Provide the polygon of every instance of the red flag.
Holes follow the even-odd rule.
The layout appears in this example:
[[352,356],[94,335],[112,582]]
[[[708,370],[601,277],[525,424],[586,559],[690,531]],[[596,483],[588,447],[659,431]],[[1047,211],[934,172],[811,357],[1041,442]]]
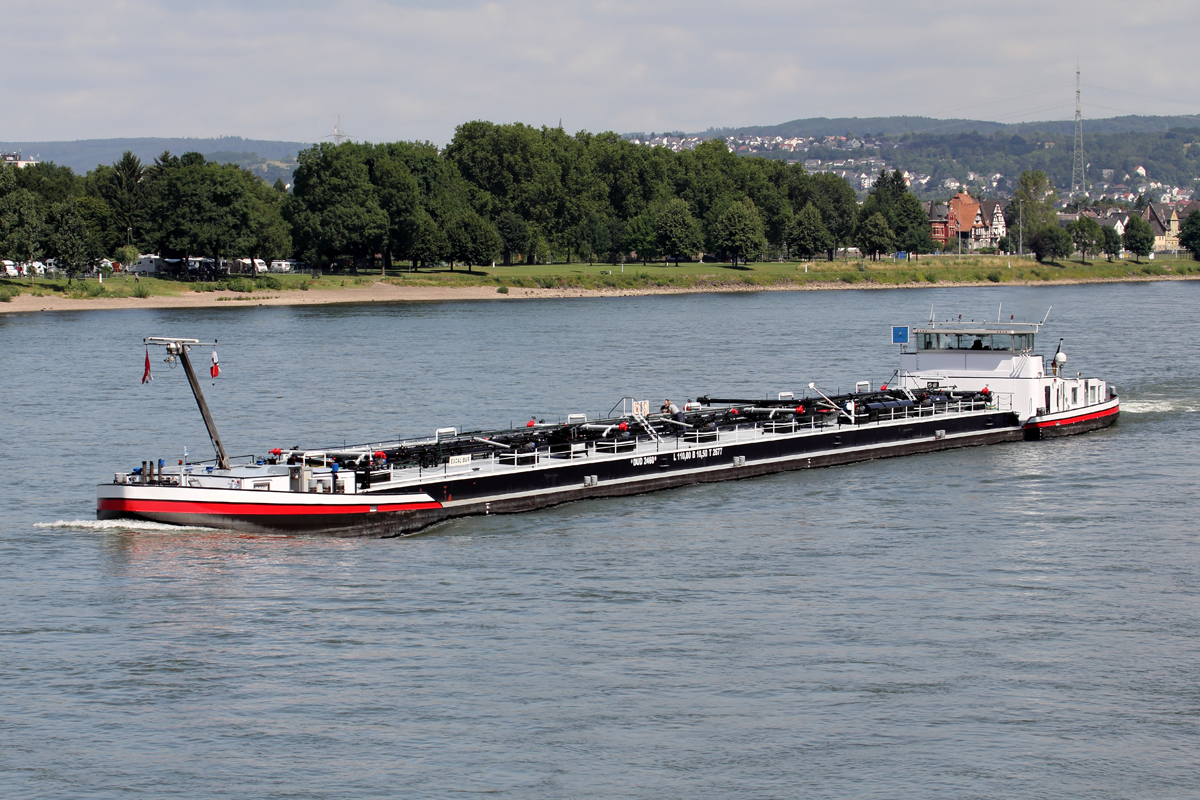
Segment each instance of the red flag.
[[219,374],[218,358],[215,349],[212,353],[211,360],[210,374],[213,379],[217,378]]
[[153,380],[151,373],[151,368],[149,356],[147,347],[146,353],[144,373],[142,379],[142,384]]

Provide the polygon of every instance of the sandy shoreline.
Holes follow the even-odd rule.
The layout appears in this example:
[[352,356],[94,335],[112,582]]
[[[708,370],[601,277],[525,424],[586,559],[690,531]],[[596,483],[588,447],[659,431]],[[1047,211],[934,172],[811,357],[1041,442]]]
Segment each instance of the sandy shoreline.
[[732,292],[857,290],[984,286],[1034,286],[1200,280],[1200,275],[1103,278],[1081,280],[986,282],[890,284],[829,282],[817,284],[770,286],[737,284],[681,287],[652,287],[641,289],[531,288],[510,287],[507,294],[498,293],[495,286],[452,287],[408,286],[377,282],[366,286],[304,291],[271,292],[249,295],[226,291],[218,292],[188,293],[181,296],[72,298],[53,296],[38,297],[23,293],[0,305],[0,313],[83,311],[113,309],[151,308],[158,309],[211,307],[286,306],[411,302],[437,302],[471,300],[490,300],[497,301],[529,299],[611,297]]

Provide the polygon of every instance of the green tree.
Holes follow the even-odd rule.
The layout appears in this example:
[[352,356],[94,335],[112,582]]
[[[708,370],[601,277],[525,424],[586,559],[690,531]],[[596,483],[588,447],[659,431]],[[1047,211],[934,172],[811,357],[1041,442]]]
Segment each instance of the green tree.
[[1031,246],[1032,236],[1048,228],[1057,226],[1057,214],[1055,206],[1057,192],[1053,183],[1043,170],[1025,170],[1019,177],[1012,200],[1006,210],[1006,225],[1011,232],[1023,230],[1026,245]]
[[293,252],[292,230],[283,217],[283,211],[286,195],[278,192],[257,176],[246,170],[238,170],[237,174],[246,186],[249,196],[249,216],[245,223],[249,227],[240,238],[246,248],[241,255],[261,258],[265,260],[290,257]]
[[821,213],[822,219],[832,238],[832,245],[827,252],[828,260],[833,261],[834,251],[849,244],[856,224],[857,196],[854,190],[844,179],[830,173],[819,173],[811,176],[810,187],[806,200],[811,200]]
[[452,269],[455,261],[461,261],[468,265],[486,265],[492,263],[502,246],[502,241],[494,226],[475,212],[464,210],[454,215],[446,221],[444,228],[446,238],[449,246],[447,255]]
[[75,174],[71,168],[57,165],[50,161],[44,161],[14,171],[14,176],[17,188],[24,188],[34,193],[46,207],[84,195],[86,188],[86,182],[82,177]]
[[871,196],[884,201],[884,208],[890,207],[898,203],[905,195],[909,194],[907,182],[902,172],[898,169],[889,174],[885,169],[881,169],[871,192]]
[[713,237],[714,243],[719,251],[732,255],[733,266],[737,267],[739,256],[744,256],[748,260],[751,254],[762,251],[766,245],[762,220],[753,202],[747,199],[730,204],[716,220]]
[[527,253],[530,239],[530,233],[528,225],[518,214],[510,210],[506,210],[499,215],[496,221],[496,228],[502,243],[501,248],[505,265],[511,265],[515,255]]
[[789,236],[790,247],[793,254],[805,259],[810,259],[818,254],[828,251],[833,245],[833,238],[824,224],[816,206],[810,201],[795,215],[792,230]]
[[1136,214],[1132,214],[1126,225],[1123,240],[1125,249],[1134,254],[1136,261],[1140,262],[1140,258],[1148,255],[1153,251],[1154,243],[1154,233],[1149,223]]
[[1039,263],[1048,259],[1053,262],[1061,258],[1066,258],[1073,252],[1074,244],[1070,233],[1056,225],[1039,230],[1030,240],[1029,245]]
[[[923,225],[928,223],[927,216],[921,210],[920,203],[908,193],[906,183],[902,173],[898,170],[891,173],[885,170],[881,170],[866,200],[859,209],[857,217],[857,225],[878,213],[882,214],[887,222],[889,227],[898,237],[906,232],[911,223],[907,218],[902,226],[898,218],[899,207],[903,198],[911,197]],[[906,209],[906,216],[911,216],[911,209]]]
[[1123,243],[1121,235],[1117,232],[1113,226],[1102,226],[1102,235],[1101,250],[1107,255],[1107,260],[1111,262],[1114,256],[1118,256],[1123,248]]
[[879,254],[893,252],[896,246],[895,236],[882,213],[878,212],[862,222],[856,232],[855,239],[855,244],[864,255],[870,255],[873,260],[877,260]]
[[606,222],[607,228],[607,237],[609,244],[607,251],[607,258],[611,264],[616,264],[619,260],[623,263],[630,251],[628,244],[627,224],[615,217],[609,217]]
[[1192,211],[1185,218],[1181,226],[1179,239],[1181,248],[1190,251],[1195,260],[1200,260],[1200,211]]
[[694,149],[677,153],[675,159],[680,171],[674,181],[676,195],[685,201],[710,234],[719,215],[733,202],[747,198],[749,185],[754,180],[748,169],[748,161],[730,152],[723,141],[715,140],[702,143]]
[[935,253],[939,248],[938,243],[933,239],[930,227],[926,224],[920,227],[910,226],[902,236],[898,238],[898,245],[911,256],[915,254],[918,258],[920,254]]
[[87,229],[87,259],[92,262],[98,261],[113,252],[120,240],[116,235],[113,222],[114,216],[112,209],[101,199],[88,196],[83,196],[73,200],[77,211],[84,219]]
[[587,258],[590,264],[598,258],[615,264],[629,252],[626,224],[614,217],[606,217],[594,212],[590,212],[571,232],[572,249],[582,258]]
[[115,251],[114,255],[116,259],[126,271],[139,260],[140,256],[138,248],[133,245],[123,245]]
[[177,159],[165,153],[148,172],[147,200],[146,205],[152,243],[163,255],[179,257],[191,255],[202,255],[216,258],[250,255],[253,242],[251,223],[254,205],[247,182],[239,167],[207,162],[200,153],[186,153]]
[[1103,233],[1098,222],[1087,216],[1081,215],[1068,226],[1068,231],[1073,241],[1075,247],[1081,254],[1082,260],[1086,261],[1089,254],[1097,251],[1103,243]]
[[658,257],[656,229],[655,221],[650,213],[642,213],[629,220],[626,226],[625,244],[628,251],[636,252],[644,265],[650,260],[654,260]]
[[450,250],[450,244],[448,238],[441,228],[428,213],[423,211],[419,211],[414,222],[414,233],[411,248],[411,257],[414,265],[427,266],[435,265],[449,258]]
[[0,199],[4,198],[14,191],[18,189],[16,174],[18,168],[8,164],[0,163]]
[[896,236],[899,245],[911,253],[927,253],[934,252],[929,216],[923,204],[910,192],[905,191],[896,202],[889,220],[889,224]]
[[568,137],[559,129],[536,129],[522,124],[502,125],[474,120],[458,127],[443,157],[472,188],[471,202],[478,212],[489,218],[497,218],[502,211],[511,210],[552,236],[563,233],[580,221],[579,204],[594,201],[605,189],[595,178],[593,160],[585,157],[585,143],[577,138]]
[[142,219],[144,212],[144,189],[142,185],[144,170],[141,161],[130,151],[125,151],[122,156],[113,166],[114,178],[111,195],[103,198],[112,209],[114,225],[119,233],[118,238],[122,244],[127,240],[136,241],[141,234]]
[[380,248],[389,229],[389,217],[380,206],[369,176],[364,148],[352,143],[337,145],[322,143],[300,152],[295,172],[293,190],[284,209],[291,223],[295,242],[316,265],[346,257],[362,257],[374,253]]
[[54,206],[51,212],[52,227],[53,231],[50,240],[50,251],[56,263],[57,268],[68,274],[68,284],[89,265],[89,232],[87,224],[76,203],[70,199]]
[[380,208],[387,217],[387,226],[383,251],[383,275],[391,264],[395,253],[406,251],[411,243],[414,216],[420,205],[420,190],[418,182],[404,161],[396,157],[385,145],[373,152],[369,165],[369,174]]
[[674,258],[678,265],[680,257],[693,255],[701,249],[703,236],[699,224],[692,213],[689,205],[684,199],[676,198],[667,202],[656,214],[656,241],[659,252],[669,258]]
[[[48,231],[43,212],[36,196],[27,189],[15,189],[0,197],[0,252],[6,258],[18,261],[30,261],[40,259],[44,253]],[[10,172],[13,168],[0,168],[0,173]]]

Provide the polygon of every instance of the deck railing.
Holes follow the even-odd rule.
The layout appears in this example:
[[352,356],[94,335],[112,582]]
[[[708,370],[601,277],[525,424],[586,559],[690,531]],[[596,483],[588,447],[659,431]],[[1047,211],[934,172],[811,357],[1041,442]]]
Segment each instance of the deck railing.
[[477,454],[469,464],[443,464],[430,468],[420,466],[391,468],[392,482],[421,480],[428,476],[452,477],[474,473],[490,473],[557,464],[572,460],[617,455],[636,458],[652,454],[742,443],[768,436],[787,436],[849,426],[857,428],[913,420],[920,420],[990,410],[1011,410],[1011,395],[993,394],[991,401],[959,399],[949,403],[887,409],[866,420],[867,414],[859,414],[853,424],[842,418],[828,421],[810,417],[803,421],[791,420],[786,421],[764,420],[739,423],[730,428],[708,431],[692,428],[654,438],[645,433],[637,433],[624,440],[602,439],[554,444],[527,451],[506,451]]
[[[486,474],[549,465],[580,459],[616,456],[636,458],[668,452],[726,446],[774,436],[792,436],[848,426],[856,428],[976,412],[1012,410],[1012,395],[993,393],[991,400],[971,399],[930,405],[894,408],[858,415],[852,424],[841,412],[827,420],[813,416],[800,420],[763,420],[740,422],[729,428],[714,430],[687,428],[653,437],[644,432],[634,433],[632,428],[628,439],[601,439],[558,443],[527,451],[507,450],[476,454],[468,461],[452,464],[448,462],[432,467],[417,466],[391,467],[384,472],[390,480],[377,471],[372,474],[372,485],[417,482],[430,478],[445,478],[480,473]],[[192,470],[200,464],[189,464],[185,476],[207,483],[207,469]],[[377,443],[371,449],[386,449],[391,443]],[[178,473],[168,472],[167,477],[179,477]]]

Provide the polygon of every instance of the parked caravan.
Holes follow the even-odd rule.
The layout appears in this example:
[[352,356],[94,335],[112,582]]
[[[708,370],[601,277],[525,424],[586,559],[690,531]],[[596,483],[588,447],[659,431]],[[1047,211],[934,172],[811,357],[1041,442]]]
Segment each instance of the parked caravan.
[[266,263],[263,259],[253,258],[241,258],[236,261],[236,270],[238,273],[261,274],[268,272],[268,267]]
[[155,274],[163,270],[163,260],[160,256],[153,254],[143,254],[139,256],[138,261],[128,267],[127,271],[131,273],[140,274]]

